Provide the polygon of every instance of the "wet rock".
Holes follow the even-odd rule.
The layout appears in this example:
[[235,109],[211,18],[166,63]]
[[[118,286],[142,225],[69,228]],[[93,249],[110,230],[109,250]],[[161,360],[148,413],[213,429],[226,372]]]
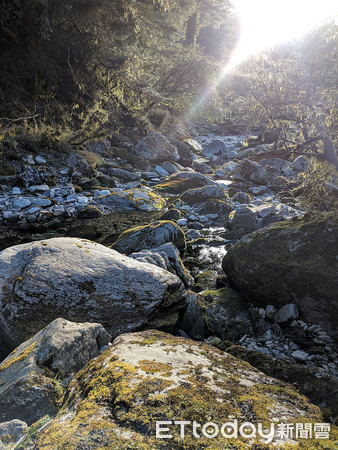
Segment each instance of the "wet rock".
[[127,254],[137,251],[156,248],[163,244],[170,242],[180,250],[184,250],[185,246],[185,236],[183,231],[177,223],[170,221],[156,221],[151,224],[130,229],[123,232],[111,247],[120,252]]
[[1,337],[9,347],[13,348],[38,331],[42,327],[61,315],[67,320],[100,322],[114,337],[124,331],[151,324],[169,330],[176,323],[179,310],[185,305],[185,291],[182,281],[176,276],[153,265],[140,263],[102,245],[84,239],[70,238],[54,238],[8,248],[0,253],[0,300],[2,307],[0,316],[2,327]]
[[205,338],[207,330],[207,320],[204,311],[205,307],[203,298],[195,293],[188,293],[187,300],[187,305],[179,321],[178,326],[180,329],[184,330],[191,339],[202,341]]

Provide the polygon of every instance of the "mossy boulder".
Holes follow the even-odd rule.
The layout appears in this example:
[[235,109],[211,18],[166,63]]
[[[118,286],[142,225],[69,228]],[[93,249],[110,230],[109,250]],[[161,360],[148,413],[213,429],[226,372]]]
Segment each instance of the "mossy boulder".
[[225,200],[227,197],[226,192],[220,186],[216,185],[209,185],[203,187],[194,189],[190,189],[185,192],[181,195],[180,199],[189,204],[203,203],[209,201],[209,199],[214,198],[221,200]]
[[172,161],[179,161],[179,154],[176,146],[175,146],[164,136],[160,133],[152,131],[150,131],[148,135],[137,144],[134,148],[132,154],[139,158],[143,158],[150,162],[163,162],[167,160]]
[[[186,428],[185,437],[181,439],[179,425],[169,425],[172,439],[160,439],[156,437],[156,421],[195,421],[201,424],[212,422],[220,425],[229,421],[229,417],[236,417],[240,423],[251,422],[270,426],[271,422],[322,422],[323,418],[319,409],[291,388],[263,374],[245,362],[210,346],[152,330],[121,335],[114,342],[112,346],[78,373],[69,386],[63,407],[55,418],[44,426],[35,439],[35,448],[49,448],[70,449],[81,448],[84,443],[86,448],[137,449],[223,449],[225,444],[234,448],[265,448],[258,438],[249,441],[242,438],[226,439],[220,434],[212,439],[206,438],[199,429],[200,439],[193,437],[191,425]],[[333,448],[331,440],[324,443]]]
[[187,171],[188,172],[184,172],[176,173],[171,175],[167,178],[160,184],[156,185],[155,189],[159,192],[164,192],[174,194],[181,194],[189,189],[193,189],[198,188],[209,185],[215,185],[215,183],[204,175],[200,173]]
[[112,246],[112,248],[120,252],[128,255],[133,252],[137,252],[141,250],[157,248],[163,244],[170,242],[181,251],[185,249],[185,233],[179,225],[172,221],[166,220],[164,221],[155,221],[147,225],[135,227],[125,231],[119,236]]
[[223,260],[223,268],[234,288],[240,292],[245,298],[253,300],[260,306],[271,304],[278,308],[290,303],[296,303],[300,314],[306,322],[319,324],[337,340],[338,306],[336,299],[338,289],[338,282],[336,270],[337,228],[337,216],[333,214],[318,214],[312,217],[281,222],[248,235],[232,247],[225,256]]
[[207,320],[209,334],[219,336],[222,340],[226,339],[235,342],[245,334],[251,331],[251,325],[248,312],[248,307],[245,301],[239,296],[237,292],[230,288],[226,287],[216,290],[203,291],[199,294],[203,297],[205,304],[205,313]]
[[145,211],[155,211],[162,210],[165,205],[165,200],[161,197],[153,192],[149,190],[141,189],[131,189],[123,191],[116,191],[104,196],[99,197],[97,201],[99,204],[113,208],[116,211],[136,210]]
[[177,276],[161,268],[134,260],[102,245],[84,239],[70,238],[54,238],[43,241],[38,241],[8,248],[0,253],[0,301],[1,339],[12,349],[39,331],[42,327],[60,316],[75,322],[97,322],[102,324],[114,338],[120,333],[149,326],[156,327],[170,331],[178,319],[179,312],[185,305],[185,292],[183,283]]
[[192,289],[195,292],[199,292],[207,290],[215,289],[216,287],[216,282],[218,275],[219,274],[215,271],[210,269],[196,275]]
[[69,382],[74,374],[84,367],[88,361],[99,354],[101,347],[108,344],[110,337],[101,325],[92,323],[74,323],[60,318],[55,320],[31,339],[25,342],[15,349],[0,365],[0,421],[19,419],[31,424],[46,414],[55,414],[63,396],[63,389]]

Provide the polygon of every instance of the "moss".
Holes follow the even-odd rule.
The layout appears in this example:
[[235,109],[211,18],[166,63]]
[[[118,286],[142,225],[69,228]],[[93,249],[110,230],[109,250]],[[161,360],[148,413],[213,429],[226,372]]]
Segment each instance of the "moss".
[[[0,371],[2,371],[6,370],[14,364],[27,358],[27,357],[34,349],[36,345],[36,342],[34,342],[24,350],[18,355],[12,358],[0,365]],[[15,355],[16,351],[15,349],[9,356],[10,357],[12,356],[10,355]]]
[[170,365],[158,362],[147,360],[143,360],[138,362],[139,366],[144,372],[149,373],[156,373],[158,372],[163,373],[169,375],[171,374],[172,368]]

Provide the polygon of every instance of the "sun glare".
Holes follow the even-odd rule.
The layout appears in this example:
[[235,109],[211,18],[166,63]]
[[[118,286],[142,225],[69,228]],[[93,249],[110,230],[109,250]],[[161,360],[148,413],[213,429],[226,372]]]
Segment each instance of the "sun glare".
[[335,0],[232,0],[232,3],[239,18],[241,26],[240,39],[237,47],[233,54],[231,62],[232,67],[251,56],[276,45],[301,37],[309,31],[322,23],[328,18],[337,16],[338,12],[338,2]]

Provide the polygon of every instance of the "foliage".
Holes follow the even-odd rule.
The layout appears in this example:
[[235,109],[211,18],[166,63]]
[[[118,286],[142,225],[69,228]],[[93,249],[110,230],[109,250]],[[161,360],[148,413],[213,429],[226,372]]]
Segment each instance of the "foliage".
[[[162,108],[179,111],[191,102],[213,72],[213,60],[203,54],[196,41],[201,29],[208,26],[227,28],[228,8],[227,3],[219,0],[208,0],[202,4],[189,0],[121,0],[110,2],[99,0],[0,0],[2,11],[0,36],[1,40],[0,52],[3,63],[0,67],[0,122],[3,134],[14,128],[53,135],[55,138],[77,143],[88,137],[92,138],[119,132],[120,128],[138,128],[138,120],[155,108]],[[187,37],[187,24],[192,17],[196,17],[195,26],[190,30],[191,46]]]

